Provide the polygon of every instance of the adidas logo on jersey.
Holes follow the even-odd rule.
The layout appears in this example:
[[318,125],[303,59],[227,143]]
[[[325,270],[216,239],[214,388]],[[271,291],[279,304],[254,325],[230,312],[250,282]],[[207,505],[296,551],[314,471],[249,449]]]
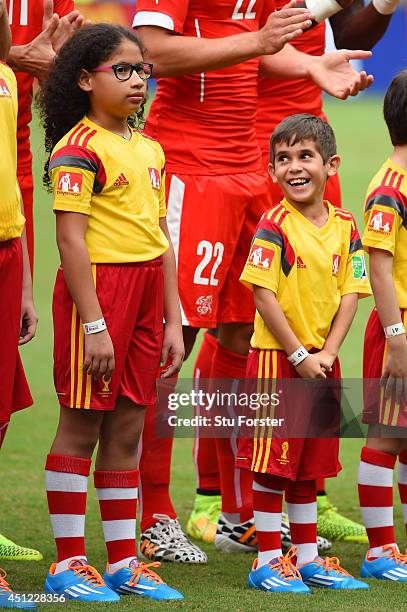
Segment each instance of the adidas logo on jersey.
[[122,173],[121,173],[114,183],[115,188],[116,187],[120,186],[129,185],[129,183],[124,174]]
[[307,268],[306,264],[305,264],[300,256],[297,256],[296,261],[297,259],[297,268],[301,269],[305,269]]

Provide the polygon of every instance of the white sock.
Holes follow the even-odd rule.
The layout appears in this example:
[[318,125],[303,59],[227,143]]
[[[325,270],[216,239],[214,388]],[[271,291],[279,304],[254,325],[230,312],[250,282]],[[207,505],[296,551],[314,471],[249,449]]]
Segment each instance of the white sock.
[[125,567],[129,567],[131,561],[133,561],[134,557],[129,557],[124,559],[117,562],[110,564],[109,562],[107,565],[107,572],[110,574],[114,573],[119,569]]
[[76,557],[72,557],[68,558],[56,563],[55,572],[54,570],[54,575],[65,571],[68,570],[68,566],[71,561],[76,560],[81,560],[85,562],[87,565],[87,557],[78,556]]

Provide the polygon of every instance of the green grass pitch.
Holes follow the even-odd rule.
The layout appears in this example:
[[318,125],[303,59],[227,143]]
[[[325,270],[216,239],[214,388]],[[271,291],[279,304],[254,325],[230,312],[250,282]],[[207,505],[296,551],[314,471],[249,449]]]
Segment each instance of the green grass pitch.
[[[41,187],[42,163],[42,137],[38,127],[34,125],[32,142],[36,184],[35,200],[36,240],[35,295],[40,319],[37,338],[23,350],[24,360],[36,405],[14,417],[1,454],[1,498],[0,531],[22,544],[40,549],[45,556],[42,562],[28,562],[0,563],[6,570],[15,589],[26,592],[40,592],[50,563],[54,560],[54,546],[47,511],[43,477],[43,465],[55,430],[58,410],[52,383],[52,352],[51,303],[52,289],[58,260],[54,236],[54,223],[50,198]],[[128,597],[115,606],[115,610],[153,610],[165,607],[207,611],[224,610],[242,611],[279,609],[296,610],[300,604],[304,610],[359,610],[406,609],[406,587],[392,583],[372,583],[368,593],[319,591],[299,602],[294,596],[277,596],[248,590],[246,581],[252,555],[228,555],[215,551],[213,547],[204,545],[210,561],[208,565],[199,567],[166,564],[159,570],[164,579],[185,594],[185,602],[158,604]],[[362,98],[344,103],[330,101],[326,110],[336,131],[339,151],[343,158],[341,173],[344,206],[356,214],[357,220],[361,225],[361,207],[366,188],[371,176],[391,150],[382,117],[380,101]],[[341,449],[342,471],[338,479],[327,484],[331,499],[350,517],[359,519],[356,483],[357,462],[362,440],[344,440]],[[177,439],[174,450],[172,487],[173,499],[184,526],[193,503],[195,484],[191,451],[192,439]],[[359,376],[361,371],[361,351],[363,330],[372,301],[363,299],[356,319],[342,352],[344,376]],[[95,494],[90,483],[87,522],[87,549],[90,562],[103,572],[105,561],[105,551]],[[363,545],[341,544],[333,547],[332,554],[339,556],[348,570],[357,574],[365,549]],[[406,544],[397,491],[395,487],[396,515],[399,544],[404,548]],[[78,608],[78,603],[41,605],[44,610],[59,609],[69,611]],[[184,376],[190,376],[192,364],[191,358],[182,371]],[[89,604],[81,609],[96,607]]]

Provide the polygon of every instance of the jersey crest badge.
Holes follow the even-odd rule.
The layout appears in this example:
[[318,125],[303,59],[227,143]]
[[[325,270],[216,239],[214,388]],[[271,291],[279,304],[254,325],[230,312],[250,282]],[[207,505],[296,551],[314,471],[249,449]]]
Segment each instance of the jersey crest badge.
[[58,181],[57,194],[68,194],[76,196],[80,194],[82,189],[83,175],[79,173],[75,173],[63,171],[59,171]]
[[256,268],[262,270],[267,270],[270,268],[275,252],[274,250],[261,246],[253,244],[249,255],[248,261],[248,265]]
[[151,184],[153,188],[153,189],[160,190],[161,186],[161,177],[159,171],[155,168],[148,168]]
[[394,223],[394,214],[390,212],[384,212],[380,210],[373,208],[368,228],[369,231],[371,231],[383,234],[390,234]]
[[11,93],[5,80],[4,79],[0,79],[0,97],[11,97]]
[[333,254],[332,267],[332,274],[333,276],[337,276],[339,272],[340,264],[341,260],[341,256],[336,254]]

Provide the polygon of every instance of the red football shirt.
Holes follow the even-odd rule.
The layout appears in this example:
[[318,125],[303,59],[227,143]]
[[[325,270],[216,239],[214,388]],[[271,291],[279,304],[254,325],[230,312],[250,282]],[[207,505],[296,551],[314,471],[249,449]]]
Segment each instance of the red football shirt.
[[[263,153],[268,154],[270,136],[277,124],[290,114],[308,113],[324,117],[322,110],[322,90],[311,81],[306,79],[288,80],[273,79],[260,76],[258,84],[258,107],[256,119],[257,136]],[[324,21],[290,43],[299,50],[311,55],[322,55],[325,50],[325,23]],[[280,9],[286,4],[286,0],[276,0],[276,8]]]
[[[30,74],[22,72],[16,72],[18,88],[17,153],[18,175],[31,174],[31,168],[30,135],[29,124],[32,118],[31,109],[33,78]],[[12,35],[12,45],[24,45],[28,43],[41,33],[43,17],[43,0],[8,0],[8,12]],[[75,9],[73,0],[54,0],[54,12],[62,16]]]
[[[210,72],[179,77],[158,79],[158,91],[148,116],[147,131],[157,138],[165,151],[168,172],[198,175],[214,175],[246,172],[261,169],[260,153],[255,132],[255,116],[257,104],[257,93],[258,59],[254,58],[241,64]],[[162,27],[180,35],[207,38],[220,38],[242,33],[257,31],[266,21],[269,14],[275,10],[274,0],[173,0],[138,0],[134,26],[150,25]]]

